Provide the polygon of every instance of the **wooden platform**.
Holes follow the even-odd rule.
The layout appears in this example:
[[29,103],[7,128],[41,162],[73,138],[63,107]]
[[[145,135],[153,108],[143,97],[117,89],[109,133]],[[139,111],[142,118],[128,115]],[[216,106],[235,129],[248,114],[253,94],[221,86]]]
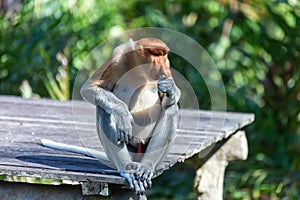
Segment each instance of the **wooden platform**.
[[[120,177],[116,170],[108,168],[95,159],[80,155],[51,149],[44,147],[40,145],[40,139],[43,138],[65,143],[93,148],[104,151],[98,140],[95,125],[95,110],[93,106],[83,101],[70,101],[64,102],[46,99],[32,100],[34,99],[26,100],[18,97],[8,96],[0,96],[0,147],[0,174],[27,177],[50,178],[80,182],[93,182],[109,184],[127,184],[124,178]],[[250,114],[216,112],[204,111],[180,110],[180,118],[175,141],[164,163],[157,172],[158,175],[176,163],[182,161],[203,150],[209,146],[225,139],[254,120],[254,115]]]

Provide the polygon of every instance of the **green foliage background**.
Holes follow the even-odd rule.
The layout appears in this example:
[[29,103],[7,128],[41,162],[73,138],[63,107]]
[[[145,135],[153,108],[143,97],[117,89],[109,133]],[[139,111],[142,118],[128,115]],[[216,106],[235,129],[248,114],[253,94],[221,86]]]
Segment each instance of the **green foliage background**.
[[[300,2],[296,0],[219,0],[197,1],[182,0],[148,1],[130,0],[126,1],[108,0],[74,0],[64,1],[38,0],[26,1],[7,11],[5,5],[5,0],[1,0],[0,21],[0,94],[21,95],[25,97],[38,96],[65,100],[69,99],[75,77],[88,53],[97,45],[114,34],[137,27],[164,27],[179,31],[191,37],[201,44],[213,58],[222,74],[226,90],[229,111],[251,112],[256,114],[256,121],[246,129],[249,142],[250,154],[248,161],[231,164],[226,174],[224,199],[300,199],[300,80]],[[195,197],[192,187],[193,169],[179,166],[156,180],[153,188],[150,192],[151,199],[191,199]],[[182,67],[176,69],[186,76],[193,86],[203,109],[210,109],[210,103],[205,84]],[[172,60],[173,63],[180,63],[180,60]]]

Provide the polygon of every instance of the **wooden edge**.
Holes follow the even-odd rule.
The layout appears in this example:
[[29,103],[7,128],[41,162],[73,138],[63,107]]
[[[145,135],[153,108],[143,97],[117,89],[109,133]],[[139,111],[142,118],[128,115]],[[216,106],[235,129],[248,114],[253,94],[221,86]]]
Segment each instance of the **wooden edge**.
[[[6,165],[5,167],[0,165],[0,175],[14,176],[21,177],[43,178],[48,179],[69,180],[71,181],[84,182],[90,181],[95,182],[100,182],[114,184],[126,185],[128,184],[126,180],[122,177],[117,175],[110,175],[95,173],[79,172],[75,171],[77,172],[68,171],[68,173],[63,172],[65,171],[49,169],[33,168],[28,168],[24,169],[23,167],[19,166],[11,166],[8,170]],[[50,173],[45,173],[45,172],[49,172]]]

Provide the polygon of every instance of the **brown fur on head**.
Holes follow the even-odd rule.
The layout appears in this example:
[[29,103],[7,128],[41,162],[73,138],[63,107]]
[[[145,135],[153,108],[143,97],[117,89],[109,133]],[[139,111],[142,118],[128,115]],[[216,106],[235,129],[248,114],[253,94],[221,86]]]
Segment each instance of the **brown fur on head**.
[[169,52],[169,48],[165,43],[158,39],[154,38],[143,38],[135,42],[136,46],[140,55],[142,56],[146,56],[150,58],[149,62],[153,63],[155,66],[155,70],[152,72],[157,76],[162,76],[169,77],[173,76],[171,74],[168,57],[167,57]]
[[152,54],[150,55],[157,56],[163,56],[167,54],[168,54],[169,50],[168,46],[165,43],[158,39],[154,38],[144,38],[134,42],[136,43],[140,53],[143,55]]
[[133,68],[140,65],[149,64],[149,67],[151,67],[149,78],[157,80],[161,77],[172,77],[170,69],[170,64],[168,59],[168,55],[169,49],[167,45],[159,39],[153,38],[142,38],[142,39],[135,41],[130,40],[129,43],[124,44],[119,46],[114,49],[113,53],[109,59],[93,76],[96,77],[96,76],[101,78],[94,82],[94,84],[99,85],[106,88],[111,89],[113,88],[115,84],[121,76]]

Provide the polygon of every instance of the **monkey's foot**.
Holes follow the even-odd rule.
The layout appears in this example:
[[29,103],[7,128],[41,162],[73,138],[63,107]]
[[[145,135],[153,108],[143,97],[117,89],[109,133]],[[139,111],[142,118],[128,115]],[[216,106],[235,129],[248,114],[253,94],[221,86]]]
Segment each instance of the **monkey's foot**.
[[153,173],[151,169],[148,167],[139,163],[135,162],[131,162],[126,165],[126,170],[124,171],[120,171],[120,175],[127,179],[128,183],[129,181],[130,188],[134,190],[137,194],[145,194],[146,190],[150,188],[152,184],[151,178],[153,177]]
[[124,172],[126,171],[119,173],[125,178],[126,178],[129,183],[131,189],[133,189],[136,193],[136,194],[140,195],[141,194],[145,194],[147,188],[145,188],[143,182],[137,179],[136,180],[135,174],[130,172]]
[[151,180],[153,176],[154,173],[153,172],[151,168],[145,165],[141,164],[140,169],[139,167],[139,171],[138,169],[135,174],[136,178],[142,182],[145,188],[150,188],[152,186],[152,182]]

